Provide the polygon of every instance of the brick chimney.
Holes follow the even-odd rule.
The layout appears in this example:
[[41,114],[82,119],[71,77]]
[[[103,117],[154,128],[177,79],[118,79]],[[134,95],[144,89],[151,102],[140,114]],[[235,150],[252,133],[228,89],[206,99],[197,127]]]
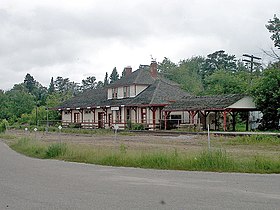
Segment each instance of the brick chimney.
[[154,60],[153,60],[150,65],[150,71],[151,75],[153,78],[157,78],[158,74],[157,67],[157,62]]
[[124,73],[125,75],[124,74],[125,77],[132,73],[132,67],[130,66],[128,66],[124,68]]

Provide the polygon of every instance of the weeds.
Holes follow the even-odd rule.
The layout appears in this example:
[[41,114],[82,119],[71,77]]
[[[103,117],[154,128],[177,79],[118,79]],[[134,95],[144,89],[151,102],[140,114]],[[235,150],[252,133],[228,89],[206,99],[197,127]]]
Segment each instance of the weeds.
[[67,149],[66,144],[64,143],[57,143],[49,145],[47,150],[46,153],[46,158],[54,158],[59,156],[64,155]]
[[228,138],[226,143],[229,145],[250,145],[254,144],[265,145],[276,145],[280,143],[280,138],[275,136],[261,135],[253,135],[249,136],[239,136],[232,138]]
[[[235,158],[229,155],[226,151],[221,149],[205,150],[191,154],[185,153],[179,153],[175,147],[174,150],[166,151],[131,150],[124,144],[120,144],[119,148],[103,149],[87,146],[89,145],[78,145],[62,143],[45,143],[29,138],[22,138],[9,145],[15,150],[29,156],[41,158],[53,158],[71,161],[116,166],[135,167],[161,169],[184,170],[212,171],[227,172],[267,173],[280,173],[280,163],[279,158],[275,159],[259,155],[251,156],[245,159]],[[259,141],[259,139],[251,139],[252,142]],[[264,140],[269,142],[273,141],[269,139]]]

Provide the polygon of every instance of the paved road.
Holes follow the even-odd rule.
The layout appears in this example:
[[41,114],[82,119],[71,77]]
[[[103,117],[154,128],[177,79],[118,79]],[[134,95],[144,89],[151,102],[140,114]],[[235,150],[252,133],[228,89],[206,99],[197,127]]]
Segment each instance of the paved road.
[[84,164],[72,163],[53,160],[42,160],[25,157],[13,151],[6,145],[0,141],[0,209],[87,209],[192,209],[280,209],[280,175],[231,174],[229,173],[212,173],[156,170],[146,170],[142,169],[107,167]]

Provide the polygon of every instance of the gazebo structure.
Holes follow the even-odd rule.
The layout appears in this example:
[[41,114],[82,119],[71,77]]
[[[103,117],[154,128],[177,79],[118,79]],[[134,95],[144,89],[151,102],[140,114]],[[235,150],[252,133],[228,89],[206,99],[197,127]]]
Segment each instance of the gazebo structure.
[[[236,116],[238,112],[244,112],[249,113],[251,111],[257,111],[255,104],[252,97],[243,95],[236,94],[226,95],[204,96],[194,96],[186,97],[167,106],[163,110],[165,118],[165,129],[167,125],[168,116],[173,112],[187,112],[190,117],[189,124],[196,124],[194,119],[198,114],[197,118],[200,119],[204,129],[206,129],[208,123],[214,124],[213,130],[217,130],[217,126],[218,122],[217,118],[218,114],[222,113],[223,119],[223,130],[226,131],[227,129],[229,115],[232,119],[232,123],[233,131],[235,131],[236,123]],[[246,130],[249,130],[249,115],[248,113],[246,122]],[[208,116],[212,112],[212,117]]]

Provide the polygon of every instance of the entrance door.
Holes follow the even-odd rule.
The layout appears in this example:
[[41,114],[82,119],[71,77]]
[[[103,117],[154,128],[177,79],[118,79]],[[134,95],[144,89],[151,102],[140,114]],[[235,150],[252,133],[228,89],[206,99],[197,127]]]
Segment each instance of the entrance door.
[[74,113],[74,123],[79,123],[80,121],[80,113]]
[[98,112],[98,128],[104,128],[104,113],[102,112]]

